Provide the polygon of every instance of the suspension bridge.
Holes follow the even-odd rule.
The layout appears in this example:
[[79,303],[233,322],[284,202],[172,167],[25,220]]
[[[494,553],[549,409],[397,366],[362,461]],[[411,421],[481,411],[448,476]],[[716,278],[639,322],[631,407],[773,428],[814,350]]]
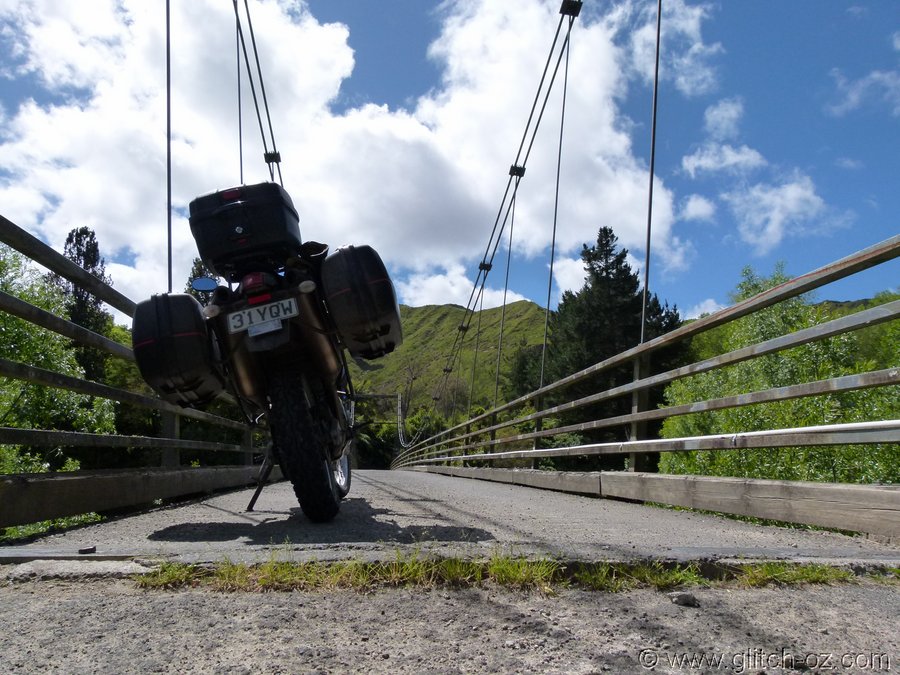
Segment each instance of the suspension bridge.
[[[504,338],[502,314],[499,343],[492,363],[477,363],[479,326],[487,279],[506,240],[506,296],[517,196],[555,84],[562,86],[557,165],[562,159],[569,49],[581,2],[564,0],[539,82],[463,316],[432,399],[440,402],[453,378],[461,378],[463,352],[475,342],[471,365],[472,384],[465,411],[471,410],[475,371],[494,369],[494,407],[427,438],[407,439],[398,404],[398,446],[390,478],[360,473],[359,481],[371,494],[392,493],[401,499],[403,480],[417,486],[408,499],[427,502],[428,486],[463,486],[469,478],[523,488],[524,500],[579,499],[582,507],[601,511],[621,503],[654,503],[862,533],[891,545],[900,534],[900,492],[893,486],[760,480],[655,474],[656,456],[668,452],[743,450],[760,454],[780,448],[811,448],[847,445],[895,449],[900,438],[900,420],[872,418],[843,423],[707,434],[685,438],[661,438],[650,435],[662,421],[686,415],[744,408],[800,399],[823,400],[838,394],[876,389],[895,391],[900,375],[897,366],[664,407],[650,407],[651,393],[681,380],[896,321],[900,307],[897,300],[666,371],[654,366],[654,357],[664,350],[832,283],[891,262],[900,255],[900,236],[888,239],[653,339],[645,339],[643,315],[640,340],[632,348],[550,383],[543,382],[553,265],[552,244],[539,387],[505,404],[498,400]],[[0,427],[0,443],[29,447],[151,448],[161,465],[137,470],[11,475],[0,477],[0,528],[93,512],[106,513],[254,483],[266,435],[249,422],[176,406],[143,393],[128,391],[3,358],[0,375],[30,385],[63,389],[153,411],[160,416],[162,433],[156,437]],[[136,303],[85,271],[11,221],[0,216],[0,242],[130,317]],[[277,149],[248,4],[245,31],[235,2],[238,56],[243,55],[271,179],[281,176]],[[3,292],[0,310],[128,363],[135,360],[130,348]],[[537,471],[539,460],[572,457],[598,459],[625,455],[628,471]],[[238,460],[229,466],[181,467],[182,452],[229,453]],[[654,87],[648,210],[647,258],[644,267],[644,313],[647,299],[657,91]],[[611,429],[625,429],[623,440],[566,445],[557,439]],[[181,436],[185,420],[234,439],[228,443]],[[631,412],[595,419],[598,403],[625,400]],[[504,540],[494,528],[473,525],[465,519],[445,526],[455,533],[476,527],[490,540]],[[634,374],[631,382],[611,385],[610,373],[625,368]],[[448,493],[442,506],[427,512],[454,511],[454,497]],[[336,525],[351,528],[353,508]],[[562,492],[566,497],[532,492],[536,488]],[[514,517],[510,505],[497,522]],[[492,511],[484,504],[468,515]],[[657,65],[661,16],[657,16]],[[417,524],[424,534],[433,525]],[[561,199],[557,172],[556,200]]]

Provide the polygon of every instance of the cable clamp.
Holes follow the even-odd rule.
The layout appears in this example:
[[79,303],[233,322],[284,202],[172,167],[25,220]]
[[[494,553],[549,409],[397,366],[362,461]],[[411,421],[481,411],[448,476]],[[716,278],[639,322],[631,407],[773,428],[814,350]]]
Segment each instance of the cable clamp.
[[568,16],[575,18],[579,16],[582,6],[582,0],[562,0],[561,6],[559,12],[561,15]]
[[513,177],[520,177],[518,178],[524,177],[525,173],[525,166],[519,166],[514,164],[510,166],[509,175]]
[[264,152],[264,161],[268,164],[277,163],[281,163],[281,157],[280,152],[274,151],[270,152]]
[[487,262],[482,261],[479,265],[479,270],[482,271],[490,271],[492,268],[492,264]]

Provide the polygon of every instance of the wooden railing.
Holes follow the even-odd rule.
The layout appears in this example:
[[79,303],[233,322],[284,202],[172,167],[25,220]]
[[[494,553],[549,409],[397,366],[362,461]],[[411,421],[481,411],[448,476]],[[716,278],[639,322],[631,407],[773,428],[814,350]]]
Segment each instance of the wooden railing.
[[[160,449],[161,466],[132,469],[0,475],[0,528],[68,516],[132,507],[160,500],[244,485],[255,481],[258,468],[253,466],[253,457],[263,451],[253,447],[253,429],[244,422],[174,405],[153,396],[121,389],[6,359],[0,359],[0,376],[128,404],[161,413],[162,433],[155,437],[0,427],[0,445],[39,447],[147,448]],[[133,316],[135,303],[5,218],[0,215],[0,241],[127,315]],[[101,350],[119,359],[135,361],[131,349],[104,336],[85,329],[9,294],[0,291],[0,310],[71,339],[78,344]],[[231,444],[179,438],[182,417],[236,431],[243,441]],[[180,456],[182,450],[230,453],[241,460],[231,465],[203,467],[182,467]]]
[[[858,423],[825,425],[664,439],[646,437],[645,425],[678,416],[879,387],[896,387],[900,382],[900,364],[892,363],[893,367],[679,405],[648,410],[646,392],[681,379],[897,319],[900,314],[900,301],[894,301],[665,372],[648,375],[651,356],[660,350],[833,282],[900,257],[900,235],[885,241],[703,318],[571,375],[424,440],[398,455],[391,467],[420,469],[580,492],[844,529],[894,537],[900,536],[900,486],[851,485],[666,475],[645,472],[648,456],[670,451],[749,449],[856,444],[897,444],[900,440],[900,419],[874,419]],[[485,468],[496,461],[628,454],[631,472],[597,472],[567,476],[523,470]],[[581,433],[624,426],[630,430],[629,440],[549,448],[540,446],[541,440],[567,433]],[[631,404],[631,413],[602,419],[589,419],[544,429],[546,419],[588,410],[591,405],[625,397]],[[573,384],[597,381],[599,375],[624,367],[633,367],[634,381],[576,398],[566,392]],[[511,433],[511,427],[534,426],[534,431]],[[563,401],[543,408],[543,400]]]

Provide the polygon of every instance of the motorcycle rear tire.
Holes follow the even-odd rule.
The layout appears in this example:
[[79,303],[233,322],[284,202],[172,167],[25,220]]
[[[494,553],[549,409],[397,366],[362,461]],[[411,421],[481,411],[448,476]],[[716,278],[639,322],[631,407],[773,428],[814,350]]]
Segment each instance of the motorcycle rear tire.
[[269,380],[269,424],[282,470],[291,482],[302,511],[312,522],[327,522],[332,520],[339,511],[341,496],[335,477],[329,451],[331,414],[318,381],[304,376],[292,369],[286,368],[271,373]]

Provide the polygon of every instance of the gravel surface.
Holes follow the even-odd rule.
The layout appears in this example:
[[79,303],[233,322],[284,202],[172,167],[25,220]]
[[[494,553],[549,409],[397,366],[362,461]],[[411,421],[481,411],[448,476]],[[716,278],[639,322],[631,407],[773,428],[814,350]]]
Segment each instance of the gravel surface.
[[399,553],[484,558],[496,552],[572,560],[632,561],[646,558],[691,561],[749,558],[830,561],[861,568],[900,564],[900,547],[831,533],[758,526],[719,517],[416,472],[355,472],[352,491],[334,522],[316,526],[303,517],[287,483],[267,487],[254,513],[244,512],[251,491],[222,494],[45,537],[25,545],[0,547],[0,586],[0,673],[184,673],[230,673],[379,672],[390,673],[548,672],[566,673],[695,672],[847,672],[886,672],[900,668],[900,584],[880,585],[869,579],[856,584],[753,589],[723,587],[690,589],[680,596],[645,590],[614,594],[563,590],[553,597],[490,586],[461,590],[381,590],[370,593],[217,593],[209,590],[141,591],[129,577],[161,557],[193,562],[329,559],[392,559]]
[[344,591],[325,593],[219,593],[208,591],[142,591],[129,580],[78,581],[38,581],[0,585],[0,671],[7,673],[260,673],[352,672],[415,673],[530,672],[568,673],[713,672],[747,673],[848,671],[853,672],[889,672],[900,667],[900,587],[865,581],[858,584],[754,589],[690,589],[699,606],[676,605],[667,593],[645,590],[614,594],[564,590],[554,597],[489,587],[463,590],[382,590],[367,594]]

